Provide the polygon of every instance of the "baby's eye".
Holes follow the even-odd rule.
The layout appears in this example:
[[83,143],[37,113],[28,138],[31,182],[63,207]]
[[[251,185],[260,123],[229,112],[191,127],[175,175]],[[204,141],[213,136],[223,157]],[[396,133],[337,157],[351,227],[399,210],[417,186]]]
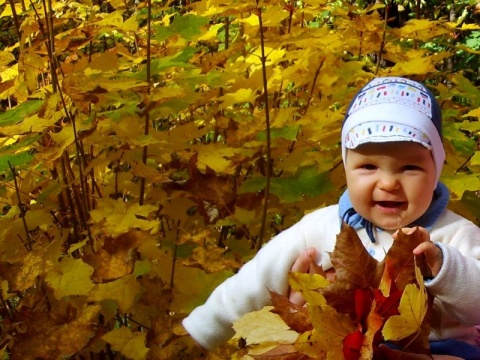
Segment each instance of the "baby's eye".
[[361,168],[365,170],[375,170],[378,168],[375,165],[371,164],[365,164],[361,165]]
[[405,165],[403,168],[404,171],[416,171],[421,170],[421,167],[417,165]]

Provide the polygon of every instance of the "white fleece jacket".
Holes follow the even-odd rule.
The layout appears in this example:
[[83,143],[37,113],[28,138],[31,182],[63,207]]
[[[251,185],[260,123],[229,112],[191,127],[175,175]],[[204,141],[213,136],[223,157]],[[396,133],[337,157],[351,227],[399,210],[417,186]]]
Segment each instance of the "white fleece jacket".
[[[284,294],[288,292],[288,274],[294,262],[303,251],[311,247],[317,248],[318,257],[317,262],[327,271],[332,265],[327,252],[333,251],[340,224],[337,204],[314,211],[307,215],[297,223],[268,242],[253,259],[245,264],[238,273],[221,284],[214,290],[204,305],[198,307],[182,322],[185,328],[195,340],[207,349],[212,349],[224,342],[234,335],[232,323],[247,313],[271,304],[268,289]],[[439,244],[443,252],[443,265],[438,275],[425,285],[435,297],[434,312],[432,322],[431,340],[453,338],[474,344],[479,337],[475,324],[480,324],[480,292],[478,288],[480,284],[480,228],[466,219],[446,209],[430,231],[431,240]],[[376,233],[376,243],[372,243],[363,228],[358,234],[365,246],[373,257],[381,261],[392,244],[393,240],[390,232],[382,231]]]

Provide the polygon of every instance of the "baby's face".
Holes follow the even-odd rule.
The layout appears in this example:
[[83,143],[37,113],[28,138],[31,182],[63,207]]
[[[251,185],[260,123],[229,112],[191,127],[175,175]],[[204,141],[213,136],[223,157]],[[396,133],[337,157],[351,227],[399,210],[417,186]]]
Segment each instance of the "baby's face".
[[347,151],[345,170],[350,199],[355,210],[363,217],[377,226],[386,230],[394,230],[409,225],[425,213],[431,202],[436,183],[435,165],[430,150],[415,142],[389,142],[387,143],[370,143],[362,145],[355,149]]

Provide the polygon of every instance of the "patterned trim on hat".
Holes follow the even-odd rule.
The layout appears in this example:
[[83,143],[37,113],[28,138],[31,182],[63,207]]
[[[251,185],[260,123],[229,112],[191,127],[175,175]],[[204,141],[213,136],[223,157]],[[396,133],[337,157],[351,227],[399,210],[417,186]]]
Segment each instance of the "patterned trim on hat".
[[390,103],[401,104],[414,109],[422,113],[431,119],[432,117],[432,100],[427,92],[418,83],[402,78],[390,78],[384,79],[380,78],[373,81],[357,95],[348,112],[348,116],[365,107],[379,104]]
[[354,127],[346,136],[344,142],[345,147],[349,149],[353,149],[362,144],[369,142],[409,141],[418,142],[430,150],[432,145],[427,135],[420,130],[411,126],[383,121],[376,121],[374,122],[370,122],[362,123]]

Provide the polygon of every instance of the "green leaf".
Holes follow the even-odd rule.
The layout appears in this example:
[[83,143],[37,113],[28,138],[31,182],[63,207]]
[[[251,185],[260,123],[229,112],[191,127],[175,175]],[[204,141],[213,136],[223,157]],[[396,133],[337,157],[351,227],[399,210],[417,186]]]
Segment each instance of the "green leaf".
[[[298,125],[288,125],[281,128],[271,128],[270,133],[271,139],[280,138],[281,138],[292,141],[296,141],[297,139],[298,132],[300,131],[300,126]],[[257,135],[257,140],[262,141],[266,140],[266,130],[262,130],[264,131],[260,131]]]
[[205,17],[192,14],[188,14],[181,16],[176,16],[173,22],[169,28],[163,25],[157,26],[154,27],[155,31],[155,35],[156,39],[160,41],[164,41],[173,35],[179,35],[188,41],[196,39],[199,36],[203,34],[203,29],[201,28],[209,23],[209,19]]
[[452,177],[446,177],[442,178],[445,184],[453,194],[460,198],[465,191],[477,191],[480,187],[480,177],[476,174],[458,174]]
[[26,117],[35,113],[38,112],[44,103],[44,100],[32,100],[25,102],[18,105],[12,109],[8,110],[4,112],[0,112],[0,126],[4,126],[13,125],[21,121]]
[[156,26],[152,27],[155,29],[155,38],[159,41],[165,41],[169,36],[173,35],[173,33],[169,28],[164,26],[165,25],[159,25],[161,26]]
[[[186,48],[174,55],[152,60],[150,67],[152,74],[159,74],[167,70],[175,67],[188,68],[194,67],[188,61],[198,50],[192,47],[186,47]],[[135,79],[142,80],[147,79],[147,68],[145,65],[142,70],[136,73],[132,73],[131,77]]]
[[476,141],[474,139],[467,136],[462,132],[461,133],[460,129],[464,129],[467,125],[470,125],[470,122],[466,121],[463,123],[458,123],[448,122],[444,124],[443,130],[444,134],[444,138],[448,140],[454,147],[458,153],[468,157],[472,154],[474,150],[476,145]]
[[180,35],[187,40],[193,40],[196,36],[201,35],[203,31],[201,28],[205,25],[209,23],[209,19],[205,17],[191,14],[187,14],[187,15],[175,17],[171,29],[173,32]]
[[0,148],[0,157],[4,155],[4,154],[8,154],[19,153],[30,147],[32,144],[36,144],[40,138],[40,136],[38,135],[35,135],[31,136],[26,136],[22,138],[16,142],[10,145],[4,146]]
[[152,267],[150,261],[146,260],[140,260],[135,262],[134,275],[137,278],[141,276],[145,275],[149,273]]
[[[329,176],[329,172],[319,173],[315,166],[304,167],[299,169],[296,174],[290,177],[280,178],[272,178],[270,188],[271,192],[279,197],[282,202],[292,202],[300,200],[304,197],[314,197],[326,193],[331,190],[331,182]],[[238,193],[256,192],[262,190],[265,185],[265,178],[261,177],[253,177],[243,183]]]
[[123,119],[127,118],[128,116],[137,114],[138,110],[138,108],[136,104],[127,104],[124,106],[122,106],[117,109],[109,111],[102,112],[101,114],[114,121],[118,123],[119,122]]
[[33,157],[28,151],[24,151],[19,153],[10,155],[1,155],[0,158],[0,173],[3,173],[7,171],[10,171],[9,164],[10,163],[13,167],[17,168],[18,167],[23,167],[29,164],[30,164],[31,161]]

